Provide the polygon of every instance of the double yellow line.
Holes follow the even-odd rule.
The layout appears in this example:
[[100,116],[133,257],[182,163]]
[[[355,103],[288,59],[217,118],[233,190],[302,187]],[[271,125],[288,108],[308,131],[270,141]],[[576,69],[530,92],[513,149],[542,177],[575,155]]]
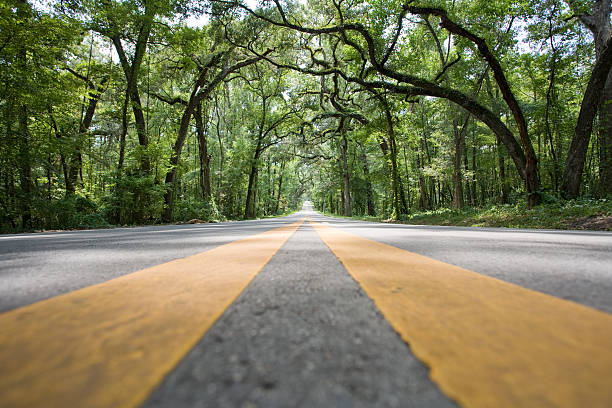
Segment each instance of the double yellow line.
[[[431,377],[447,395],[467,407],[612,407],[612,315],[501,281],[310,221],[318,234],[369,296],[418,357],[431,366]],[[0,315],[0,406],[5,407],[131,407],[139,405],[196,343],[298,228],[301,221],[192,256],[150,268],[100,284],[40,302]]]

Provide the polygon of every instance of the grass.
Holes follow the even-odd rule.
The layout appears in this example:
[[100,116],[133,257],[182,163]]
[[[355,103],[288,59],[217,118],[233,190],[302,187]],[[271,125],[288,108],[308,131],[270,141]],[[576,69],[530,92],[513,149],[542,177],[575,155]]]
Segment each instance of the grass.
[[[418,225],[433,225],[485,227],[527,228],[550,229],[576,229],[603,230],[612,231],[612,199],[583,199],[567,201],[557,201],[541,205],[532,209],[527,209],[524,203],[513,205],[498,205],[485,208],[465,208],[460,210],[448,209],[441,209],[404,215],[398,220],[384,220],[384,221]],[[383,221],[380,217],[352,217],[368,221]]]

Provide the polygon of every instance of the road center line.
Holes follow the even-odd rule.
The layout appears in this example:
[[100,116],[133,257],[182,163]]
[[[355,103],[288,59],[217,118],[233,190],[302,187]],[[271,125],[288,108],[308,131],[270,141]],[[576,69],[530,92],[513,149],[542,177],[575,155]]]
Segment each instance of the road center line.
[[202,253],[149,268],[102,283],[14,310],[0,315],[0,407],[133,407],[142,402],[162,379],[196,343],[304,221],[299,222],[230,243]]
[[612,407],[612,315],[486,276],[401,249],[367,239],[318,223],[310,221],[321,238],[374,302],[394,328],[410,346],[415,355],[430,366],[432,378],[446,394],[466,407]]

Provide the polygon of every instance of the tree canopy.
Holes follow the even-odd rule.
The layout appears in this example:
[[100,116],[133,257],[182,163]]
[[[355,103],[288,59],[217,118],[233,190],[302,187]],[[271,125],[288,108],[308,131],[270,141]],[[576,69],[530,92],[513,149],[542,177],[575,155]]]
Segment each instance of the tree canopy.
[[0,5],[0,222],[3,231],[185,221],[253,218],[287,213],[309,197],[321,211],[346,215],[376,215],[397,220],[417,210],[525,202],[529,208],[551,200],[612,195],[612,55],[609,0],[484,1],[308,0],[287,1],[179,0],[69,0],[42,4],[32,0],[7,0]]

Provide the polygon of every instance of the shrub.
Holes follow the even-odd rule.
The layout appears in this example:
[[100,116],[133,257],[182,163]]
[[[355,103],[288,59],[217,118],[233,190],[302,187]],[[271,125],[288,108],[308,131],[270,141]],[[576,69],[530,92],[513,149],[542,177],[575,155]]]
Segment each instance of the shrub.
[[181,221],[188,221],[192,219],[198,219],[210,222],[217,222],[223,219],[218,210],[214,200],[211,196],[208,200],[200,199],[200,200],[192,198],[177,201],[174,206],[174,210],[173,215],[174,219]]

